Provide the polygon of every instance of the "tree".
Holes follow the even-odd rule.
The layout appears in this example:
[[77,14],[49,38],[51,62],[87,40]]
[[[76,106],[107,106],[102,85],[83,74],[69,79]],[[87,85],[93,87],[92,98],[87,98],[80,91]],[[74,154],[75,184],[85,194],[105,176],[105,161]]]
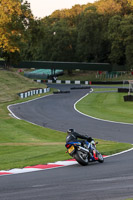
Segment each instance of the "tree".
[[109,56],[110,62],[114,64],[125,64],[125,50],[123,42],[123,39],[121,31],[121,26],[122,16],[118,15],[114,15],[116,16],[111,17],[109,22],[108,29],[108,37],[111,43],[111,52]]
[[133,15],[131,14],[129,15],[121,16],[119,15],[112,17],[109,22],[108,30],[108,35],[111,42],[111,52],[109,57],[111,62],[115,64],[123,65],[126,64],[127,68],[127,69],[132,68],[133,68],[133,29]]
[[114,0],[121,6],[120,10],[120,14],[124,15],[128,15],[132,13],[133,11],[133,1],[131,0]]
[[84,6],[76,5],[70,9],[58,10],[53,13],[49,16],[39,20],[35,19],[31,19],[27,29],[24,31],[27,35],[27,42],[23,50],[23,59],[28,60],[70,61],[93,62],[110,62],[114,64],[124,65],[125,64],[132,66],[133,51],[132,49],[133,45],[132,36],[133,35],[132,28],[132,16],[129,16],[133,9],[133,5],[132,0],[99,0],[92,4],[82,5]]
[[29,23],[29,19],[33,17],[32,16],[30,8],[28,3],[21,0],[1,0],[0,3],[0,48],[2,49],[3,53],[3,57],[4,57],[8,60],[6,61],[11,61],[12,56],[15,54],[19,55],[19,53],[23,43],[25,43],[25,31],[28,27]]
[[123,39],[123,41],[125,48],[126,63],[128,67],[128,68],[132,68],[133,70],[133,15],[131,14],[127,16],[124,16],[124,17],[121,23],[121,31]]
[[75,59],[75,55],[76,37],[76,28],[74,27],[70,27],[67,22],[67,20],[61,19],[60,21],[52,25],[46,29],[45,30],[42,52],[44,56],[44,59],[49,58],[49,60],[56,61],[74,61]]
[[97,8],[98,13],[105,14],[113,15],[119,13],[121,8],[121,5],[115,0],[100,0],[98,1],[94,4],[98,7]]
[[22,49],[21,55],[22,53],[22,59],[25,60],[42,60],[43,53],[41,52],[42,48],[42,45],[44,41],[45,29],[44,23],[39,19],[34,19],[30,20],[30,23],[28,29],[26,29],[26,35],[27,41]]
[[77,52],[77,56],[79,61],[86,62],[105,62],[108,52],[108,43],[106,35],[107,29],[106,30],[107,24],[106,18],[102,15],[92,10],[88,10],[87,8],[87,12],[85,12],[82,16],[80,24],[79,22],[78,31]]

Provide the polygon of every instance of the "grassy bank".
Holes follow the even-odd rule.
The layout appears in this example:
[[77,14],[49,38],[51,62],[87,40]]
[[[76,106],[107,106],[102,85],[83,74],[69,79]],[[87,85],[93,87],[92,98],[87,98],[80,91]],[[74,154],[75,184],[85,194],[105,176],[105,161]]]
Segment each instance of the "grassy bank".
[[[9,169],[19,167],[23,167],[28,165],[45,164],[43,163],[54,162],[60,160],[65,160],[71,158],[68,154],[65,154],[66,149],[64,148],[66,134],[62,132],[56,131],[31,124],[22,120],[18,120],[10,117],[7,107],[10,104],[16,103],[28,100],[32,98],[38,97],[36,94],[36,96],[21,100],[16,93],[27,90],[31,88],[46,86],[41,84],[40,84],[26,78],[17,73],[10,72],[8,71],[0,70],[0,130],[0,170],[5,169]],[[123,144],[114,142],[99,140],[98,139],[99,143],[98,148],[102,153],[107,155],[121,151],[129,148],[132,146],[129,144]]]
[[[92,93],[87,96],[81,101],[76,105],[76,108],[82,112],[86,114],[94,117],[103,119],[108,120],[120,122],[133,123],[133,117],[132,119],[133,111],[133,102],[124,102],[123,97],[124,95],[128,95],[127,94],[119,93],[115,92],[117,93]],[[98,92],[98,89],[97,90]]]

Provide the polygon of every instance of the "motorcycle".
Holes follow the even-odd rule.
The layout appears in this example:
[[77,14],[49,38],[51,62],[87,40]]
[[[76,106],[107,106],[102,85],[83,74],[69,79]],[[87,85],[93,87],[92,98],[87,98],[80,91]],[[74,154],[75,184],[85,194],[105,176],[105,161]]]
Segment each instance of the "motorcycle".
[[104,159],[102,155],[96,148],[96,144],[98,144],[98,142],[95,142],[93,139],[89,144],[89,142],[85,140],[83,144],[80,142],[79,141],[75,142],[76,141],[72,142],[67,142],[65,145],[65,146],[67,149],[66,153],[70,153],[68,154],[77,160],[76,161],[80,164],[84,166],[89,164],[89,162],[97,161],[101,163],[105,162],[104,161]]

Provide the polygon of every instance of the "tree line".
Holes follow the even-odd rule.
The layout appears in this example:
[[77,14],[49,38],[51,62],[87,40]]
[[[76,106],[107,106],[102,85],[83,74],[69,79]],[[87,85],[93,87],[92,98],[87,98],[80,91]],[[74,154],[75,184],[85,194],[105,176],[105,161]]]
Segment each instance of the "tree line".
[[42,18],[35,18],[31,12],[30,5],[27,1],[19,0],[0,0],[0,57],[2,57],[11,63],[16,63],[21,60],[34,61],[32,60],[45,61],[84,62],[96,62],[111,63],[115,65],[125,65],[128,70],[133,68],[133,0],[100,0],[93,3],[89,3],[85,5],[76,5],[69,9],[57,10],[49,16]]

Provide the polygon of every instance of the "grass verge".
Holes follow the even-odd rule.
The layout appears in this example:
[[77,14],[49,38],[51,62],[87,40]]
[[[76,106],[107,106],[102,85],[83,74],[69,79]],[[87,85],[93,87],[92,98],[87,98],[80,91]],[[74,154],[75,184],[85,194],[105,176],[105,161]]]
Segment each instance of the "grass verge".
[[[93,93],[89,94],[79,102],[77,103],[76,107],[79,111],[91,116],[98,118],[112,121],[129,123],[133,123],[133,117],[132,119],[133,111],[133,102],[124,102],[123,96],[127,94],[119,93],[112,93],[114,92],[108,93],[109,92],[105,93],[104,92],[102,93]],[[95,89],[94,90],[95,92]],[[97,90],[98,92],[98,89]]]
[[[55,161],[71,159],[69,155],[65,153],[66,150],[64,144],[65,146],[65,135],[64,133],[60,133],[60,141],[62,138],[63,142],[59,142],[55,145],[53,140],[54,140],[56,134],[56,137],[59,136],[59,132],[53,131],[53,133],[50,129],[50,136],[53,137],[51,141],[52,144],[47,143],[43,144],[38,142],[33,144],[25,143],[21,144],[8,144],[10,143],[1,146],[1,143],[0,146],[0,163],[1,161],[0,169],[3,170],[1,169],[21,168],[26,166],[30,166],[40,164],[45,164],[49,162],[55,162]],[[100,140],[98,139],[96,140],[100,143],[97,145],[97,149],[104,155],[110,155],[114,153],[120,152],[124,150],[128,149],[132,147],[132,145],[124,143],[120,143],[108,141]],[[44,129],[43,132],[44,137],[47,130]],[[39,132],[40,131],[40,127],[38,127]]]

